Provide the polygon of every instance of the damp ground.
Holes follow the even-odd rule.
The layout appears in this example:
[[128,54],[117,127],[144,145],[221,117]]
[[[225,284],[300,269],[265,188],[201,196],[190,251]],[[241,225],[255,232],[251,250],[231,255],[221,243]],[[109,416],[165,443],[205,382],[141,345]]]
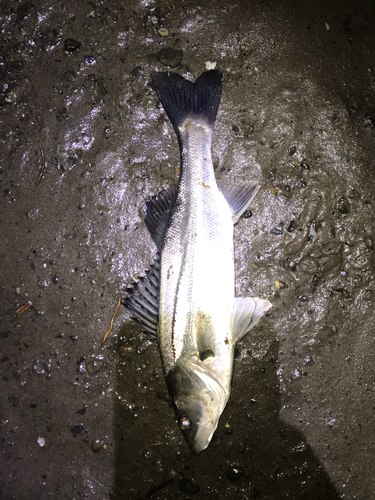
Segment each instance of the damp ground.
[[[375,41],[375,7],[369,2],[221,2],[168,1],[86,2],[67,1],[56,6],[42,0],[14,2],[1,2],[0,98],[1,194],[1,353],[1,472],[0,495],[1,499],[201,499],[374,499],[375,432],[373,424],[375,380],[374,319],[375,251],[374,247]],[[223,71],[223,94],[214,134],[213,157],[217,178],[232,183],[258,180],[262,187],[250,210],[235,226],[237,296],[261,296],[273,302],[273,310],[238,344],[231,396],[211,446],[198,457],[192,455],[176,425],[164,381],[158,351],[121,307],[105,344],[101,342],[127,286],[150,266],[156,253],[144,223],[142,207],[148,198],[177,180],[179,153],[175,135],[148,82],[153,71],[174,70],[194,81],[213,62]]]

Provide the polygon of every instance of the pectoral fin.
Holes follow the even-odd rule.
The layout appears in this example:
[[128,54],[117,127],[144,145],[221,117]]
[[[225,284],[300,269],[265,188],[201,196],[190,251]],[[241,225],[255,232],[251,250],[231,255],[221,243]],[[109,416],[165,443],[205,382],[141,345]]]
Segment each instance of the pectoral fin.
[[239,340],[258,322],[265,312],[269,310],[273,305],[267,300],[255,297],[248,297],[246,298],[235,298],[234,300],[233,309],[231,317],[231,324],[230,326],[232,334],[232,340],[234,344]]
[[242,214],[250,205],[253,200],[260,189],[259,183],[255,183],[240,185],[228,185],[219,183],[219,188],[221,192],[224,196],[232,212],[233,223],[236,223]]

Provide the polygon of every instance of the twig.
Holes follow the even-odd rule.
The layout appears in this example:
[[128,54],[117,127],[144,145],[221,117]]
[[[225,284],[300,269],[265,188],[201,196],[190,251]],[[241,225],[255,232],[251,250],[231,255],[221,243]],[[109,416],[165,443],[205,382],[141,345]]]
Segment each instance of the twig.
[[104,343],[107,337],[111,331],[112,330],[115,317],[120,307],[121,302],[121,298],[119,298],[118,304],[115,312],[112,318],[109,330],[108,330],[103,339],[103,343]]

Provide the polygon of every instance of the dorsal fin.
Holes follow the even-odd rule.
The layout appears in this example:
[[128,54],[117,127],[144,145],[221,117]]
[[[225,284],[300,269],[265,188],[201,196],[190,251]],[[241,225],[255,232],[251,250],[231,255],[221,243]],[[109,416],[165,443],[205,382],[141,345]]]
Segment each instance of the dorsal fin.
[[134,282],[131,287],[127,288],[128,297],[122,300],[122,305],[133,315],[133,319],[143,327],[153,341],[157,341],[157,331],[159,308],[159,295],[160,273],[160,256],[146,273],[145,277],[140,278],[138,282]]
[[146,215],[144,221],[155,243],[159,253],[161,253],[165,234],[175,202],[177,195],[178,187],[176,184],[175,186],[171,186],[163,190],[146,202]]

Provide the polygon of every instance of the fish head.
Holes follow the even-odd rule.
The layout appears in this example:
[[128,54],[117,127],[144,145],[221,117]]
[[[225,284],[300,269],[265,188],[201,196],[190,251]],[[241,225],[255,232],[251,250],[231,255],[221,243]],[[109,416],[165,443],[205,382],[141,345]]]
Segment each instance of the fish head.
[[179,426],[187,443],[192,450],[197,455],[207,448],[218,425],[218,422],[229,397],[229,390],[225,390],[223,386],[209,369],[199,360],[194,359],[186,363],[177,365],[166,377],[168,388],[176,414]]

